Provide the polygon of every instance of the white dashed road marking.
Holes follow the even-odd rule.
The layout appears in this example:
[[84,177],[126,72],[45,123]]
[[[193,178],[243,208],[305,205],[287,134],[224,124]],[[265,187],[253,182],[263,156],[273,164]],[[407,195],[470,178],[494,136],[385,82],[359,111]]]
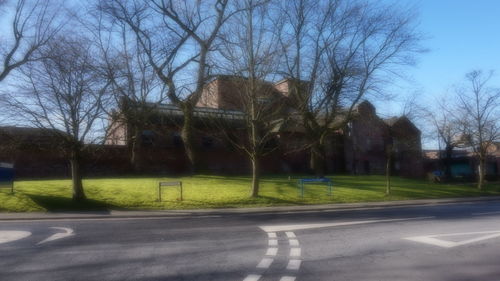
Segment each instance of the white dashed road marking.
[[301,248],[291,248],[290,252],[290,256],[293,257],[300,257],[301,255]]
[[264,255],[269,256],[276,256],[277,254],[278,248],[268,248],[266,254]]
[[271,258],[263,258],[257,266],[257,268],[264,269],[265,269],[269,268],[271,264],[272,264],[274,260]]
[[261,275],[253,274],[251,274],[247,276],[243,281],[258,281],[260,279]]
[[302,260],[295,259],[291,259],[288,264],[286,268],[286,269],[291,270],[298,270],[300,269],[301,261]]
[[[275,225],[271,225],[259,226],[263,231],[267,233],[269,239],[268,242],[269,247],[266,252],[265,256],[277,256],[278,248],[278,237],[277,233],[284,232],[288,240],[289,246],[290,246],[289,259],[286,269],[288,270],[299,271],[302,261],[300,258],[302,254],[299,241],[293,231],[297,230],[321,228],[326,227],[345,226],[363,224],[385,222],[392,222],[436,218],[432,216],[428,216],[426,217],[420,217],[396,219],[369,220],[344,222],[328,223],[303,224]],[[264,257],[257,266],[257,268],[268,269],[275,259]],[[254,274],[250,274],[242,281],[258,281],[263,275]],[[280,281],[296,281],[296,276],[289,275],[285,275],[281,277]]]
[[271,233],[267,233],[269,238],[277,238],[277,234],[274,232],[269,232]]

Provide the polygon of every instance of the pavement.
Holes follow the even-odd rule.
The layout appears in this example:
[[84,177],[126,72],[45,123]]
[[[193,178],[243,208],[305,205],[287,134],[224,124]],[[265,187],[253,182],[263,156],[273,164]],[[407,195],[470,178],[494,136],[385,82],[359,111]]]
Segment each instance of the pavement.
[[59,212],[0,212],[0,221],[15,220],[46,220],[69,219],[84,219],[127,218],[160,217],[195,216],[234,214],[281,213],[311,211],[335,211],[363,209],[389,208],[417,206],[450,204],[476,202],[500,201],[500,196],[484,196],[481,197],[447,198],[443,199],[425,199],[377,202],[347,203],[312,205],[279,206],[267,207],[235,208],[205,209],[177,210],[107,210],[103,211]]
[[[32,280],[43,281],[82,280],[235,281],[418,281],[422,280],[451,281],[474,280],[497,281],[500,274],[500,198],[488,197],[483,200],[478,198],[392,202],[362,204],[307,206],[271,208],[257,208],[250,212],[237,209],[160,212],[147,212],[96,214],[40,214],[44,219],[36,219],[34,214],[25,214],[25,218],[0,221],[0,281]],[[19,214],[6,214],[11,217]]]

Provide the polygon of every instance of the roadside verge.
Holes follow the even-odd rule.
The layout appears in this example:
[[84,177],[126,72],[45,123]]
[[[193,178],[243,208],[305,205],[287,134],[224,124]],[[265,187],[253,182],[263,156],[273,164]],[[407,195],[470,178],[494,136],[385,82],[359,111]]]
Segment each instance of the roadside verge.
[[92,212],[55,212],[21,213],[0,213],[0,221],[25,220],[57,220],[80,219],[104,219],[111,218],[115,219],[122,218],[185,217],[197,217],[219,215],[236,215],[259,214],[273,214],[310,211],[332,211],[355,210],[383,208],[409,207],[416,206],[453,204],[462,203],[475,203],[485,201],[500,201],[500,196],[488,196],[486,197],[452,198],[444,199],[427,199],[396,201],[357,203],[344,203],[317,205],[284,206],[272,207],[236,208],[212,209],[176,210],[153,211],[151,210],[115,210]]

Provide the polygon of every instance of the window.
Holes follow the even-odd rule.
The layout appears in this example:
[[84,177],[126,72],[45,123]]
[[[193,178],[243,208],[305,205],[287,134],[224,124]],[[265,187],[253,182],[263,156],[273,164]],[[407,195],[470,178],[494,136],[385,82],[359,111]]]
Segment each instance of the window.
[[347,125],[347,134],[350,138],[352,136],[352,132],[353,126],[352,121],[349,121]]
[[141,141],[143,146],[145,147],[149,147],[153,145],[154,144],[155,134],[153,131],[149,130],[143,130],[141,134]]
[[179,133],[178,132],[174,132],[173,134],[172,132],[172,143],[174,147],[178,148],[182,147],[183,143],[182,139]]
[[207,149],[210,148],[212,148],[214,145],[214,139],[210,137],[206,136],[203,136],[202,139],[202,146]]
[[258,97],[257,100],[258,103],[261,104],[267,104],[271,102],[271,98],[267,97]]

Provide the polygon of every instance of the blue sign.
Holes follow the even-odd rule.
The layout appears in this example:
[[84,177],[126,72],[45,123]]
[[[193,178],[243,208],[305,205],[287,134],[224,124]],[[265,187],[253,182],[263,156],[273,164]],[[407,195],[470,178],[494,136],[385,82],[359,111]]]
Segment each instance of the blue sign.
[[12,164],[4,163],[0,163],[0,187],[6,187],[11,188],[12,193],[13,191],[14,177],[14,169]]
[[304,184],[307,183],[312,183],[316,182],[321,183],[326,183],[328,192],[328,195],[331,196],[332,194],[333,186],[333,182],[328,178],[307,178],[303,179],[299,179],[298,182],[298,186],[301,197],[305,196],[304,195]]

